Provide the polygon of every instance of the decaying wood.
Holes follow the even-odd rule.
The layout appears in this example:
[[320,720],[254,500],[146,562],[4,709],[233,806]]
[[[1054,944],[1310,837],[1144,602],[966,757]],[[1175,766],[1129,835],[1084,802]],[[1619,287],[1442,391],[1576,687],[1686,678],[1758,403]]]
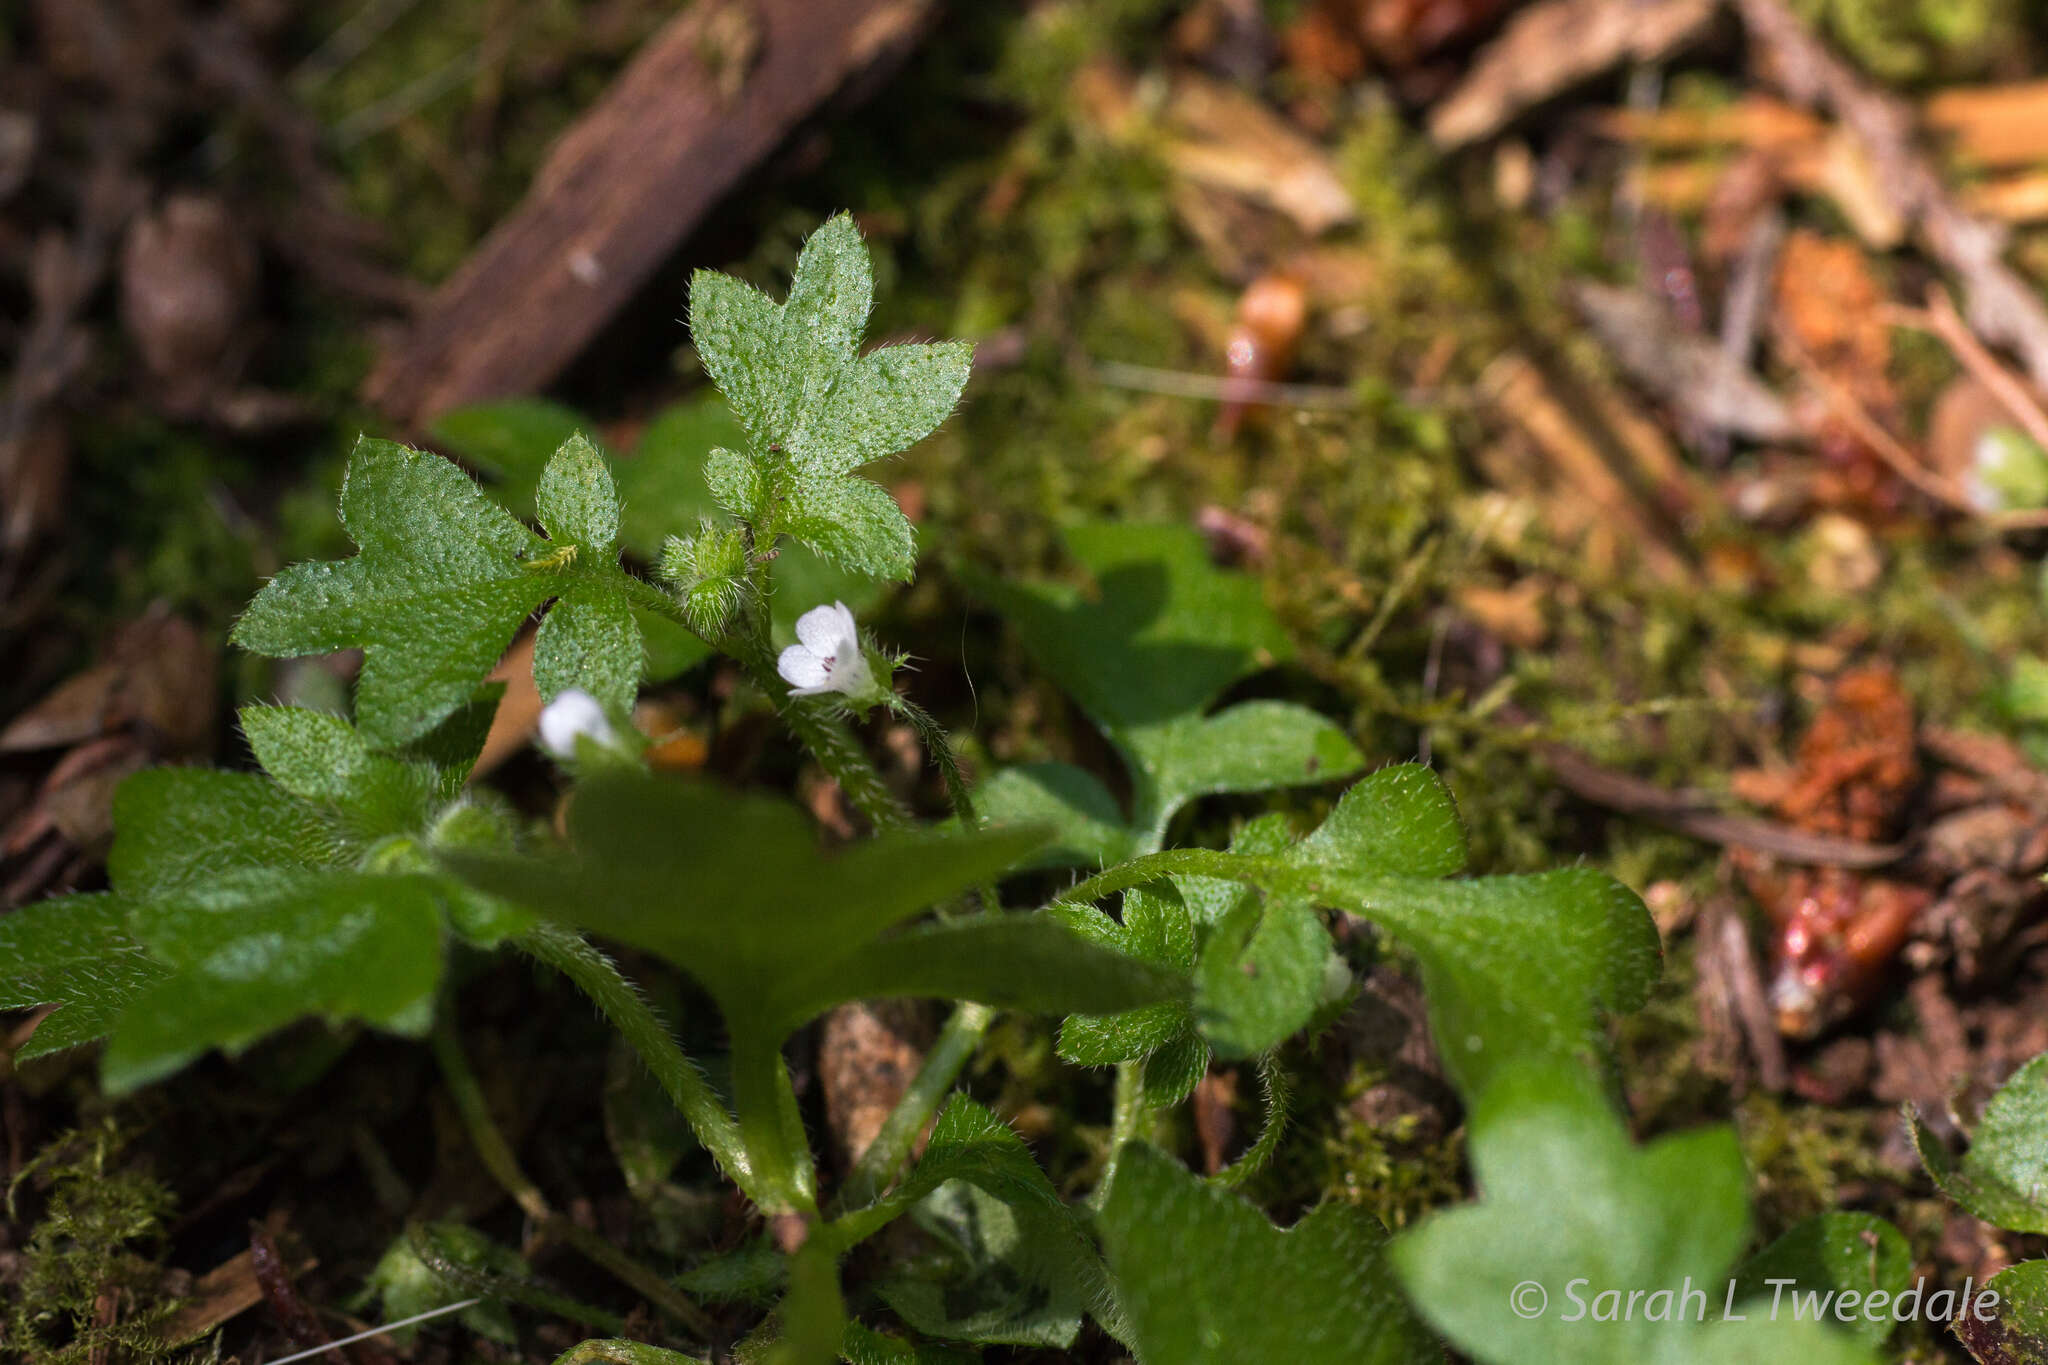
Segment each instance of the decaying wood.
[[1831,112],[1860,143],[1880,185],[1891,195],[1902,217],[1926,251],[1963,281],[1968,321],[1990,342],[2011,347],[2037,386],[2048,391],[2048,312],[2028,283],[2003,260],[2004,234],[2000,227],[1971,215],[1949,194],[1929,159],[1914,145],[1915,119],[1909,105],[1872,87],[1828,49],[1781,0],[1737,0],[1739,12],[1762,59],[1766,76],[1794,102]]
[[1711,1063],[1736,1072],[1741,1090],[1744,1058],[1754,1062],[1756,1084],[1769,1093],[1783,1092],[1789,1079],[1784,1043],[1774,1023],[1767,994],[1746,924],[1731,897],[1722,893],[1711,900],[1702,915],[1699,951],[1701,983],[1698,999],[1701,1014],[1703,1046]]
[[1490,136],[1524,111],[1624,61],[1655,61],[1667,56],[1703,32],[1719,8],[1718,0],[1542,0],[1517,14],[1499,38],[1482,52],[1461,84],[1433,109],[1428,124],[1431,137],[1443,148],[1463,146]]
[[394,420],[413,425],[460,404],[539,389],[562,370],[738,179],[779,145],[799,121],[857,77],[906,50],[931,10],[931,0],[709,0],[691,6],[651,40],[604,96],[557,142],[523,201],[438,291],[409,335],[385,354],[367,384],[367,396]]
[[[244,1250],[195,1280],[189,1297],[161,1331],[165,1340],[175,1345],[198,1340],[223,1323],[263,1301],[266,1292],[257,1277],[255,1249]],[[318,1266],[317,1258],[304,1257],[291,1268],[291,1276],[302,1275]]]

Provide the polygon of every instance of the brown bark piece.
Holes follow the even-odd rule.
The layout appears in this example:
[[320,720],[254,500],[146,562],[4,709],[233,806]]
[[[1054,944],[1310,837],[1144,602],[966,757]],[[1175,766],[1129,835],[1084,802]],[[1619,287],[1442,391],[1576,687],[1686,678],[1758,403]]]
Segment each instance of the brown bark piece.
[[801,120],[855,77],[908,48],[932,7],[928,0],[709,0],[690,7],[650,40],[609,90],[555,145],[519,208],[497,227],[434,296],[410,334],[385,354],[366,385],[366,396],[399,423],[418,424],[461,404],[535,390],[551,382],[740,177],[773,150]]

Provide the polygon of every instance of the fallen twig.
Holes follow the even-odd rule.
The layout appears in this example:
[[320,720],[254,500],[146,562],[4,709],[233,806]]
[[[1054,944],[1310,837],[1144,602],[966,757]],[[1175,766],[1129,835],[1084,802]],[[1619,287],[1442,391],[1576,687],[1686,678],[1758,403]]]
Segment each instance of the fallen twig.
[[1810,833],[1782,824],[1713,810],[1711,797],[1699,792],[1667,789],[1651,782],[1602,767],[1578,751],[1561,743],[1544,743],[1536,751],[1561,785],[1591,803],[1657,823],[1706,842],[1754,849],[1788,862],[1859,869],[1880,867],[1899,860],[1908,851],[1903,844],[1874,844],[1852,839]]
[[1962,486],[1930,469],[1874,418],[1852,394],[1822,370],[1791,335],[1781,327],[1777,337],[1788,359],[1849,429],[1852,434],[1911,486],[1950,510],[2002,531],[2048,527],[2048,509],[1987,512],[1975,504]]
[[648,42],[610,89],[555,145],[524,200],[438,291],[407,337],[385,353],[366,386],[366,395],[396,421],[415,425],[460,404],[541,388],[559,374],[737,180],[782,142],[802,119],[863,72],[906,50],[931,10],[931,0],[757,0],[747,5],[721,2],[693,4]]
[[1963,367],[1971,373],[2036,443],[2048,450],[2048,414],[2023,382],[2000,363],[1971,331],[1955,307],[1946,290],[1935,284],[1929,288],[1925,312],[1898,308],[1892,315],[1899,323],[1923,327],[1943,340]]
[[1113,361],[1094,362],[1087,372],[1098,382],[1109,387],[1179,397],[1248,404],[1321,409],[1344,409],[1358,406],[1358,397],[1350,389],[1338,386],[1278,382],[1246,376],[1223,376],[1164,369]]

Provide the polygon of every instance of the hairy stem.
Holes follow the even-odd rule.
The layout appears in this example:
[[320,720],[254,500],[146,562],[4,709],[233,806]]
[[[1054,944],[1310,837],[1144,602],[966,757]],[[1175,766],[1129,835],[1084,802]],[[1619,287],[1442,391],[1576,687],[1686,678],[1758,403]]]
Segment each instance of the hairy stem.
[[892,694],[888,706],[911,723],[940,771],[954,814],[967,829],[974,829],[979,823],[968,789],[945,731],[931,715],[909,698]]
[[894,1180],[907,1159],[916,1140],[985,1035],[996,1014],[991,1007],[973,1001],[958,1005],[926,1056],[923,1065],[841,1187],[834,1203],[834,1212],[861,1208],[877,1199]]
[[757,684],[775,703],[782,720],[817,762],[835,780],[850,802],[881,832],[909,826],[910,814],[885,784],[850,728],[822,705],[807,698],[792,697],[777,672],[763,633],[728,641]]
[[1110,1146],[1103,1174],[1092,1197],[1098,1207],[1108,1200],[1120,1163],[1121,1152],[1126,1144],[1143,1136],[1146,1112],[1142,1062],[1127,1061],[1118,1064],[1116,1069]]
[[1232,1188],[1239,1187],[1263,1170],[1275,1153],[1288,1124],[1292,1090],[1291,1085],[1276,1055],[1269,1053],[1259,1059],[1257,1066],[1263,1092],[1265,1115],[1263,1126],[1257,1139],[1237,1160],[1210,1178],[1213,1183]]
[[687,1121],[696,1137],[724,1172],[758,1205],[767,1193],[759,1187],[737,1127],[695,1063],[682,1050],[667,1027],[607,955],[572,930],[545,921],[514,941],[532,957],[559,971],[577,985],[630,1044]]
[[554,1216],[543,1194],[518,1165],[517,1157],[491,1113],[487,1101],[457,1037],[450,1005],[445,1003],[438,1013],[431,1040],[433,1051],[451,1099],[486,1170],[530,1218],[541,1224]]

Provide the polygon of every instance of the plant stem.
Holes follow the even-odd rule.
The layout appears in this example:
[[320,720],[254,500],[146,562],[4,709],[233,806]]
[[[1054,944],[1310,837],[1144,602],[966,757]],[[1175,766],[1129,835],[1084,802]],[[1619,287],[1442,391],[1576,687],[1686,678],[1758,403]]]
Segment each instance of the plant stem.
[[904,828],[912,822],[909,813],[888,788],[848,726],[811,699],[790,696],[775,667],[763,634],[738,638],[728,642],[757,685],[773,700],[785,724],[878,832]]
[[684,1053],[667,1027],[607,955],[569,928],[544,922],[517,938],[517,944],[539,961],[559,971],[580,988],[639,1055],[719,1167],[758,1205],[764,1198],[735,1123],[694,1062]]
[[1117,1064],[1115,1080],[1114,1101],[1110,1147],[1103,1174],[1092,1197],[1098,1207],[1108,1198],[1119,1166],[1122,1147],[1141,1136],[1146,1114],[1142,1062],[1127,1061]]
[[953,811],[964,827],[971,830],[977,827],[978,819],[969,792],[945,731],[929,713],[907,697],[893,695],[887,705],[912,723],[940,771]]
[[1239,1187],[1256,1175],[1270,1162],[1288,1125],[1292,1087],[1276,1053],[1269,1053],[1259,1059],[1257,1066],[1264,1097],[1265,1119],[1260,1134],[1251,1147],[1236,1161],[1208,1179],[1213,1183],[1230,1188]]
[[446,1003],[438,1013],[432,1037],[433,1050],[449,1092],[476,1151],[489,1173],[541,1229],[604,1269],[700,1336],[712,1337],[718,1326],[693,1302],[656,1274],[593,1232],[554,1212],[538,1187],[520,1168],[517,1158],[494,1117],[457,1036],[451,1007]]
[[878,832],[908,826],[911,815],[888,789],[846,724],[805,698],[791,697],[776,670],[767,635],[767,578],[764,561],[752,570],[757,606],[723,639],[709,639],[690,626],[680,607],[667,593],[628,574],[632,603],[670,619],[741,662],[755,682],[773,702],[786,725]]
[[518,1165],[517,1157],[491,1113],[485,1096],[456,1036],[451,1005],[444,1003],[438,1014],[431,1039],[433,1051],[448,1090],[479,1157],[488,1172],[530,1218],[544,1224],[554,1215],[543,1194]]
[[861,1208],[877,1199],[894,1180],[923,1129],[986,1034],[996,1014],[992,1008],[974,1001],[958,1005],[926,1056],[923,1065],[841,1187],[833,1205],[834,1213]]

